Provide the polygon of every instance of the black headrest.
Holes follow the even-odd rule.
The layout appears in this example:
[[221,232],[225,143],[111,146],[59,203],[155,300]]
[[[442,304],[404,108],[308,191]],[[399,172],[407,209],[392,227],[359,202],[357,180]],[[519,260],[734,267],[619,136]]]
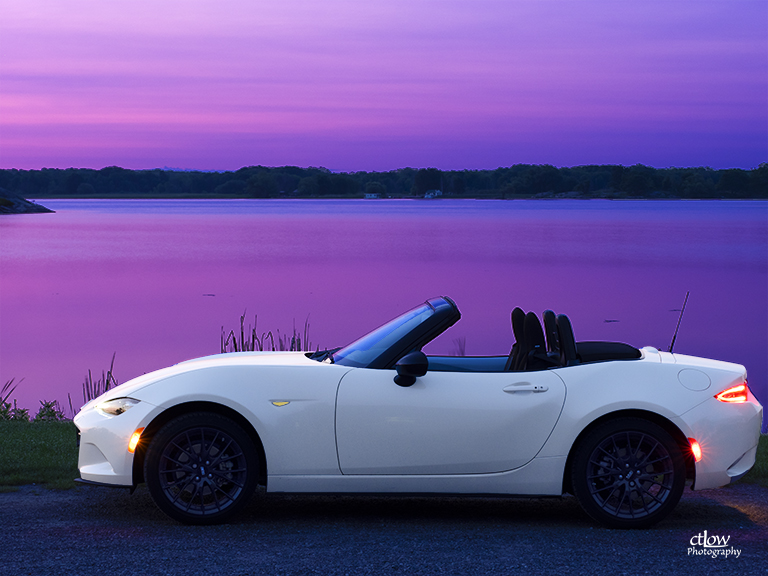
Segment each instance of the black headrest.
[[563,366],[571,366],[579,363],[577,356],[575,340],[573,330],[569,319],[564,313],[556,316],[556,320],[560,350],[561,362]]
[[548,351],[557,353],[559,350],[559,344],[555,313],[551,310],[545,310],[542,315],[544,323],[544,330],[546,337]]
[[530,312],[526,314],[524,326],[525,334],[525,339],[528,350],[532,350],[538,347],[542,352],[546,350],[546,344],[544,335],[541,324],[535,313]]
[[516,341],[521,343],[524,339],[524,331],[525,313],[521,308],[517,307],[512,310],[511,316],[511,321],[513,333]]

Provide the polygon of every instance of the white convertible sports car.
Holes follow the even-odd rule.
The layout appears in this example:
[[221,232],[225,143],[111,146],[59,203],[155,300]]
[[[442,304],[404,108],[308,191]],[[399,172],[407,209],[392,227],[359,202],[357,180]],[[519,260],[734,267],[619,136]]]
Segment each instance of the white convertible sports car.
[[137,378],[111,390],[84,406],[74,420],[80,433],[79,464],[81,482],[131,488],[144,481],[158,507],[178,521],[200,524],[219,523],[243,508],[259,484],[269,492],[312,493],[379,493],[556,496],[572,492],[590,517],[611,527],[633,528],[651,526],[673,511],[688,480],[695,490],[720,487],[742,477],[755,462],[763,409],[748,388],[744,366],[609,342],[575,342],[569,318],[545,310],[543,327],[536,315],[516,308],[511,317],[516,342],[508,356],[471,357],[427,356],[420,349],[461,317],[454,302],[445,296],[428,301],[343,348],[314,352],[253,352],[221,354],[184,362]]

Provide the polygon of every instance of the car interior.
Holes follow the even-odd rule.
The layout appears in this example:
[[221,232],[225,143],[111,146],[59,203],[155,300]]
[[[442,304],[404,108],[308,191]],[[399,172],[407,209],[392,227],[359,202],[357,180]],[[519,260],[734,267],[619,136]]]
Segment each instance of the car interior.
[[526,313],[517,306],[511,313],[511,324],[515,341],[508,356],[471,357],[467,356],[428,356],[430,371],[467,372],[518,372],[535,371],[574,366],[582,364],[621,360],[635,360],[643,357],[640,350],[628,344],[617,342],[590,341],[576,342],[571,322],[565,314],[556,315],[552,310],[545,310],[542,315],[543,327],[536,314],[532,312]]

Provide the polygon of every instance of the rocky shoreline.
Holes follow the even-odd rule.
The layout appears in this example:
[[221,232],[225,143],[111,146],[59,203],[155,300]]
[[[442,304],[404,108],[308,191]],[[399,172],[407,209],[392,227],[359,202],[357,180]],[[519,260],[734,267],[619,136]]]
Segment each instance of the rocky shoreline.
[[0,190],[0,214],[15,214],[38,213],[53,213],[54,211],[43,206],[27,200],[15,194],[4,190]]

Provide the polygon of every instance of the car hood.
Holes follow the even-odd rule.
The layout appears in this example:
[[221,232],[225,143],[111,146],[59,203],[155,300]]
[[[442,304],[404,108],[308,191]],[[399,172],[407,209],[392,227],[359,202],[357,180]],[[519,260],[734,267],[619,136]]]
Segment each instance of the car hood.
[[148,373],[128,381],[106,392],[83,406],[81,410],[89,408],[96,404],[116,398],[126,397],[149,385],[155,384],[163,380],[185,373],[205,368],[229,366],[306,366],[318,365],[317,361],[309,359],[304,352],[238,352],[219,354],[188,360],[169,367]]

